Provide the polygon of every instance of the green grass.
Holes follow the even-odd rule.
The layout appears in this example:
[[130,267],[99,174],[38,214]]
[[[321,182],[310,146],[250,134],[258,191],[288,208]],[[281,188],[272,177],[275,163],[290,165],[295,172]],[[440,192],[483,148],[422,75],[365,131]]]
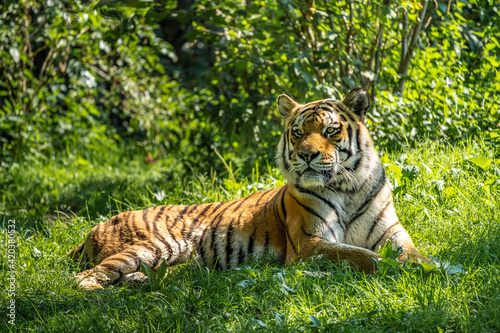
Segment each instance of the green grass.
[[183,177],[174,160],[161,160],[154,164],[145,164],[142,157],[135,158],[113,152],[109,156],[73,154],[57,159],[36,160],[1,171],[2,205],[0,224],[2,229],[0,279],[2,286],[8,285],[6,249],[8,219],[15,219],[17,234],[17,260],[16,327],[8,325],[5,305],[9,300],[5,288],[1,288],[0,330],[54,332],[98,331],[102,332],[173,331],[251,331],[294,332],[298,331],[397,332],[405,331],[426,332],[496,332],[500,331],[500,232],[499,151],[484,142],[471,142],[455,146],[428,142],[382,157],[392,181],[397,181],[395,200],[399,217],[422,254],[434,256],[463,267],[465,274],[450,274],[441,269],[431,272],[415,269],[393,270],[384,275],[364,276],[345,267],[321,261],[296,264],[286,268],[270,259],[246,262],[241,269],[226,271],[210,270],[192,263],[179,266],[160,284],[146,284],[136,287],[114,285],[102,291],[88,292],[76,290],[68,278],[81,270],[65,256],[67,251],[83,241],[90,228],[118,212],[163,204],[184,204],[236,199],[251,193],[281,185],[284,181],[277,170],[268,167],[264,175],[235,176],[231,173]]

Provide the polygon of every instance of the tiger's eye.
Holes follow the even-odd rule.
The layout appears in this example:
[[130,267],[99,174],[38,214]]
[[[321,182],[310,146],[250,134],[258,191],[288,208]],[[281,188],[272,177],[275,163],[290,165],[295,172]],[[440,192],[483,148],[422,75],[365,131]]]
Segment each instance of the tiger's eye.
[[303,132],[304,131],[300,128],[296,128],[298,129],[294,129],[292,132],[292,134],[298,138],[302,136]]
[[336,129],[332,127],[328,127],[325,132],[326,135],[328,136],[333,135],[336,131],[337,133],[337,129]]

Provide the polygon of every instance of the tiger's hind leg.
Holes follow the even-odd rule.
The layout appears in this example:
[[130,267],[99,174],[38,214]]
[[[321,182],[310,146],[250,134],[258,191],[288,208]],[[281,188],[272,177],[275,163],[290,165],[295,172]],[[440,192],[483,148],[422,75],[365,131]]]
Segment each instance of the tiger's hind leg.
[[147,279],[148,279],[146,275],[139,271],[138,272],[130,273],[125,275],[119,279],[119,282],[122,282],[127,284],[136,285],[147,281]]
[[93,268],[80,273],[74,278],[78,284],[78,288],[90,290],[101,289],[105,286],[120,281],[138,282],[143,277],[139,271],[141,262],[146,264],[154,269],[161,261],[162,257],[161,252],[150,246],[144,245],[135,245],[128,248],[123,251],[106,258]]

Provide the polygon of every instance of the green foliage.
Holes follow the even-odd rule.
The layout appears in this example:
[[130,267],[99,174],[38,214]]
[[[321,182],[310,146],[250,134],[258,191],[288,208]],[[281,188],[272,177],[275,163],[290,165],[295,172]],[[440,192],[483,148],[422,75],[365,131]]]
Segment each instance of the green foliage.
[[307,1],[303,0],[253,1],[185,1],[113,1],[87,2],[83,0],[49,1],[3,1],[0,6],[0,142],[3,167],[12,161],[20,162],[28,155],[39,157],[75,150],[98,150],[103,145],[112,150],[120,146],[154,161],[174,157],[190,168],[224,167],[213,153],[214,147],[247,173],[257,160],[262,165],[272,158],[282,127],[282,120],[274,108],[276,96],[285,92],[302,102],[325,97],[341,98],[351,88],[360,85],[369,91],[373,103],[367,122],[378,145],[392,148],[420,137],[445,138],[454,141],[486,132],[498,143],[500,74],[498,58],[500,53],[498,4],[484,1],[419,2],[413,1]]
[[[197,113],[204,104],[200,101],[207,92],[199,89],[194,94],[179,87],[178,83],[165,76],[165,62],[177,60],[171,46],[156,35],[157,23],[151,21],[157,9],[152,5],[136,7],[120,7],[111,11],[77,0],[68,2],[52,1],[42,4],[37,1],[27,0],[23,1],[7,1],[0,5],[0,84],[2,88],[0,99],[0,140],[3,161],[22,160],[25,153],[39,157],[68,149],[88,149],[99,151],[100,145],[116,150],[116,144],[123,140],[126,145],[143,147],[156,158],[163,151],[182,151],[193,152],[193,145],[200,147],[207,145],[204,135],[211,130],[209,125]],[[162,7],[166,16],[169,8]]]
[[378,252],[381,258],[377,263],[379,266],[379,270],[378,275],[385,276],[390,269],[397,271],[403,264],[397,260],[402,253],[402,248],[397,248],[399,249],[394,250],[392,245],[389,240]]
[[[495,130],[500,116],[498,58],[500,51],[498,39],[500,22],[498,5],[484,2],[453,2],[449,8],[443,3],[434,2],[423,14],[426,23],[416,35],[417,47],[408,51],[415,54],[409,74],[401,73],[403,47],[408,50],[409,36],[419,25],[419,16],[424,10],[418,2],[400,1],[394,4],[390,1],[297,1],[283,0],[272,2],[253,1],[249,2],[227,1],[222,4],[200,0],[195,3],[186,21],[194,20],[188,37],[194,41],[201,41],[215,50],[214,65],[204,78],[219,99],[220,107],[212,110],[213,117],[224,116],[219,124],[229,132],[235,142],[240,137],[253,139],[252,134],[258,135],[261,142],[275,142],[281,128],[268,111],[278,94],[286,93],[303,102],[319,98],[334,97],[338,99],[349,90],[359,85],[370,91],[374,106],[369,113],[368,124],[377,143],[391,147],[402,144],[402,133],[410,133],[409,140],[419,137],[462,139],[482,132]],[[404,90],[399,91],[402,82],[406,82]]]
[[164,283],[168,268],[169,267],[166,260],[163,260],[159,267],[157,271],[153,271],[147,264],[141,262],[140,265],[141,265],[140,270],[147,278],[147,282],[149,286],[150,286],[152,290],[158,289]]

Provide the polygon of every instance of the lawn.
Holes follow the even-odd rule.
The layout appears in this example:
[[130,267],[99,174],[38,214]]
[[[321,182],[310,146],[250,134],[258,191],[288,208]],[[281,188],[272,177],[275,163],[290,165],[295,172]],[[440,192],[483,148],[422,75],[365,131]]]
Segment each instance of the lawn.
[[[5,306],[0,309],[0,330],[9,331],[72,332],[252,331],[292,332],[301,331],[394,332],[409,331],[455,332],[459,331],[500,332],[500,173],[500,154],[492,143],[478,139],[454,145],[427,141],[412,147],[402,147],[399,152],[380,152],[394,188],[396,208],[401,222],[409,232],[421,253],[462,268],[457,270],[411,268],[393,269],[370,277],[351,271],[344,265],[336,265],[319,260],[285,267],[268,258],[246,262],[241,268],[227,271],[211,270],[193,263],[177,266],[161,283],[155,280],[137,287],[115,285],[93,292],[77,290],[69,278],[81,269],[66,257],[66,252],[80,243],[92,227],[119,212],[166,204],[186,204],[234,199],[283,184],[284,180],[277,169],[270,167],[245,175],[230,170],[217,174],[211,170],[196,170],[183,173],[174,159],[161,159],[153,164],[144,162],[144,157],[124,152],[97,153],[67,152],[63,157],[30,159],[25,163],[0,171],[1,247],[1,285],[8,286],[7,235],[9,220],[15,220],[17,241],[16,248],[17,286],[15,298],[15,326],[10,325]],[[0,292],[2,305],[11,301],[5,287]]]

